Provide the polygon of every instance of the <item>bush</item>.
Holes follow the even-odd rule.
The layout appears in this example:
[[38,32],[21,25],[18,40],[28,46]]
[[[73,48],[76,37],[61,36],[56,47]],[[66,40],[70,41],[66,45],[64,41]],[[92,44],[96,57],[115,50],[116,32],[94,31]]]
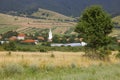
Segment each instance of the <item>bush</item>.
[[40,52],[47,52],[47,50],[45,49],[40,49]]
[[82,56],[85,56],[91,59],[102,60],[104,60],[109,61],[110,59],[109,60],[109,55],[112,53],[111,50],[107,49],[103,47],[98,49],[93,49],[89,48],[85,49],[87,51],[85,52],[86,54]]
[[102,49],[99,49],[98,55],[101,60],[108,60],[109,62],[110,58],[109,60],[109,55],[112,53],[111,50],[105,50],[104,48],[100,48]]
[[120,51],[119,51],[116,56],[116,58],[119,58],[120,60]]
[[72,63],[71,66],[71,68],[76,68],[77,67],[75,63]]
[[52,44],[49,42],[45,42],[40,45],[44,46],[50,46]]
[[33,64],[29,66],[29,68],[32,73],[37,72],[38,72],[40,68],[39,67],[38,65],[34,64]]
[[53,54],[50,55],[51,58],[55,58],[55,55]]
[[5,50],[10,51],[16,51],[16,43],[14,42],[8,42],[10,43],[5,43],[3,46]]
[[6,75],[8,76],[16,74],[20,74],[23,73],[24,69],[21,65],[15,64],[7,64],[7,66],[6,64],[4,68],[3,68]]
[[50,64],[46,65],[45,69],[48,71],[50,71],[55,70],[55,66],[53,64]]
[[10,51],[6,54],[9,56],[11,56],[12,53]]

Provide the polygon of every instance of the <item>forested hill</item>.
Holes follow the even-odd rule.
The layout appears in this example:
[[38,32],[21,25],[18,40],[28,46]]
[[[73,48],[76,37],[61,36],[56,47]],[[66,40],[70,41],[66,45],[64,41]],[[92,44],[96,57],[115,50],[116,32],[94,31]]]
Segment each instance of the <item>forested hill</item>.
[[79,16],[80,14],[83,10],[85,8],[88,6],[96,4],[102,5],[106,11],[110,12],[112,14],[116,15],[120,13],[119,4],[120,6],[120,0],[0,0],[0,12],[5,12],[5,13],[10,11],[14,11],[27,13],[31,14],[33,12],[38,10],[38,8],[41,8],[50,10],[55,11],[61,13],[65,15],[72,16]]

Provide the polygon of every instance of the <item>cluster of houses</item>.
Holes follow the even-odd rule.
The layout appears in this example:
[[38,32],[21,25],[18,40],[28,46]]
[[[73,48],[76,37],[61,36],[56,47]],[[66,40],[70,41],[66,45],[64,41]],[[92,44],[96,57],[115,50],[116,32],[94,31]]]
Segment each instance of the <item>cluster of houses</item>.
[[[27,43],[38,44],[38,40],[44,40],[44,37],[40,36],[39,35],[35,41],[35,39],[31,39],[27,38],[29,36],[25,35],[27,34],[21,33],[16,36],[12,36],[6,40],[1,40],[0,42],[1,44],[8,43],[11,41],[20,41],[20,43]],[[0,36],[0,39],[2,39],[2,36]]]
[[[33,44],[37,45],[39,42],[40,41],[45,41],[45,38],[42,36],[38,36],[34,39],[23,33],[20,33],[16,36],[12,36],[4,40],[3,40],[1,35],[0,38],[1,39],[0,44],[9,43],[11,41],[17,41],[23,44]],[[88,45],[84,42],[80,42],[82,43],[63,43],[65,44],[59,43],[51,43],[51,46],[59,46],[57,47],[64,46],[73,46],[71,47],[78,46],[83,46]],[[48,36],[48,42],[52,42],[52,39],[53,37],[51,29],[50,30]]]
[[[20,33],[16,36],[12,36],[6,40],[2,40],[2,36],[0,36],[0,44],[9,43],[11,41],[19,41],[20,43],[27,44],[33,44],[37,45],[39,42],[40,41],[45,41],[45,38],[42,36],[37,36],[36,39],[29,38],[29,36],[27,36],[27,35],[23,33]],[[60,47],[61,46],[73,46],[71,47],[80,46],[85,46],[88,44],[85,42],[83,42],[83,38],[78,39],[81,41],[78,43],[63,43],[65,44],[61,43],[50,43],[52,44],[50,45],[55,47],[56,46]],[[48,42],[52,42],[52,37],[53,39],[51,28],[48,35]],[[120,43],[120,40],[117,40],[118,43]],[[76,39],[76,38],[75,37],[75,39]]]

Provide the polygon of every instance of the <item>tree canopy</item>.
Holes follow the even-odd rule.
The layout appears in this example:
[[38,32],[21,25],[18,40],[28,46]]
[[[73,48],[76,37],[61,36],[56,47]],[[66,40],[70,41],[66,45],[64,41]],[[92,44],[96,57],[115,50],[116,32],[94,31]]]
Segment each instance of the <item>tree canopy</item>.
[[105,46],[110,43],[110,37],[108,35],[112,32],[113,24],[111,20],[111,19],[110,15],[106,12],[105,12],[101,6],[93,5],[95,6],[91,6],[85,9],[83,13],[80,17],[80,19],[77,26],[76,27],[75,31],[79,33],[84,36],[84,38],[88,44],[88,46],[92,48],[96,48]]

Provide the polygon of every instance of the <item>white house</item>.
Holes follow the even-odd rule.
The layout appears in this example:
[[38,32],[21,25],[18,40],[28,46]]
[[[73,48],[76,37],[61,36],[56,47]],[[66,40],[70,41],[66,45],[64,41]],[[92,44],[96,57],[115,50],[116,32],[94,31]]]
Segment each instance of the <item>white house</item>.
[[24,34],[19,34],[17,37],[18,40],[25,40],[25,36],[27,35]]
[[0,41],[0,44],[9,43],[9,41]]

